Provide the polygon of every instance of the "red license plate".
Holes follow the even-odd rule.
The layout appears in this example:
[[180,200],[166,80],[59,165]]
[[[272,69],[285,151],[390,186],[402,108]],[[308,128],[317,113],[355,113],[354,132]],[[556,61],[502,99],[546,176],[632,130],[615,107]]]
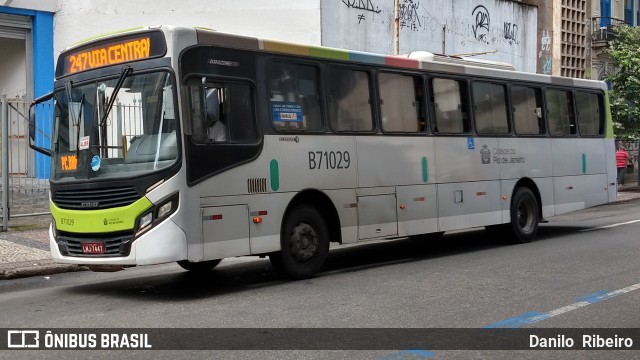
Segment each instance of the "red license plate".
[[85,254],[103,254],[104,252],[104,244],[102,243],[83,243],[81,244],[82,248],[82,253]]

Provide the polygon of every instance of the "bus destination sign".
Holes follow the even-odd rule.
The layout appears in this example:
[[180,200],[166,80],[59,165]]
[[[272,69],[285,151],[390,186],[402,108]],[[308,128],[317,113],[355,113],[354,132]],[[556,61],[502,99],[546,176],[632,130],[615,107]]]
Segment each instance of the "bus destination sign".
[[63,54],[57,70],[57,77],[113,65],[157,57],[163,56],[166,52],[166,47],[162,33],[158,32],[153,32],[112,39],[76,49]]

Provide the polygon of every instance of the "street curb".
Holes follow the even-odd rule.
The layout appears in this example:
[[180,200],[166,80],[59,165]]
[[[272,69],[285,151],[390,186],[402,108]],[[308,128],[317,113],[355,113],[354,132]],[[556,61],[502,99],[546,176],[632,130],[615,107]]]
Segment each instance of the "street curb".
[[7,280],[27,277],[47,275],[70,272],[83,271],[87,271],[88,268],[84,266],[72,264],[56,264],[52,263],[50,264],[45,264],[37,266],[27,266],[4,270],[0,270],[0,280]]

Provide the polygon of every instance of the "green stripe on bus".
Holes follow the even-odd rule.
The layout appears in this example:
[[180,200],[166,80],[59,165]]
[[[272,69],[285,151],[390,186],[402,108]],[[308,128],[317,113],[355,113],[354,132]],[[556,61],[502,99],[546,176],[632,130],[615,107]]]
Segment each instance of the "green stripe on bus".
[[613,124],[613,123],[610,104],[609,91],[605,89],[605,106],[606,112],[605,110],[606,120],[606,138],[613,139],[615,139]]
[[331,59],[348,61],[350,60],[350,56],[348,52],[344,50],[338,49],[320,47],[314,46],[309,46],[309,55],[312,56]]
[[423,182],[427,183],[429,179],[428,168],[428,161],[426,157],[423,157],[421,162],[422,164],[422,178]]
[[270,161],[270,172],[271,182],[270,180],[271,185],[271,189],[274,191],[278,191],[279,189],[279,172],[278,161],[274,159]]
[[75,210],[59,208],[51,201],[50,208],[57,230],[67,231],[73,233],[105,233],[121,231],[126,231],[134,229],[136,221],[139,215],[151,208],[153,204],[145,197],[142,198],[127,206],[106,209],[92,210]]
[[582,156],[582,170],[583,174],[586,173],[586,154],[583,153]]

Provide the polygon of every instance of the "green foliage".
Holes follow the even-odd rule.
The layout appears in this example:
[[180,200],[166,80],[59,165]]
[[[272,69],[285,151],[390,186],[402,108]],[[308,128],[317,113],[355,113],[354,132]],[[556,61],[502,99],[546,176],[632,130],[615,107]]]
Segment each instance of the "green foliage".
[[614,63],[616,69],[616,73],[608,77],[612,87],[610,94],[612,116],[617,139],[636,139],[640,138],[640,27],[621,27],[616,30],[617,38],[610,44],[609,53]]

